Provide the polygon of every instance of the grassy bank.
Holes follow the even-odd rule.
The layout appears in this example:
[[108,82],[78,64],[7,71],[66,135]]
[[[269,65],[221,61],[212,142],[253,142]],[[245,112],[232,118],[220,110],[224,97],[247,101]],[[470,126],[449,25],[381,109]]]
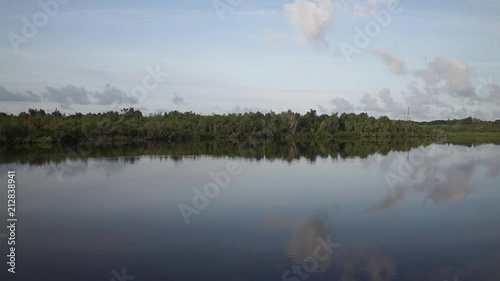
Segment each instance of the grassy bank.
[[489,143],[500,144],[500,132],[448,132],[445,141],[447,142],[459,144],[478,143]]

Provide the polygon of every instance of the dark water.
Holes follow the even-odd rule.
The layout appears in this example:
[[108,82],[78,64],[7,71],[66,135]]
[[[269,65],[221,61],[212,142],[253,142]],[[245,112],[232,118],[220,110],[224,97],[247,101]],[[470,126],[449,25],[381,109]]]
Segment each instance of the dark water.
[[395,148],[341,145],[307,149],[303,147],[223,147],[215,145],[198,147],[190,146],[173,151],[163,148],[89,148],[84,158],[60,148],[38,148],[37,153],[21,148],[3,151],[0,167],[0,180],[2,188],[1,221],[6,224],[7,170],[17,171],[17,231],[16,274],[7,274],[7,246],[5,236],[0,245],[3,280],[256,280],[427,281],[500,280],[500,146],[490,145],[470,146],[434,145],[410,149],[404,146]]

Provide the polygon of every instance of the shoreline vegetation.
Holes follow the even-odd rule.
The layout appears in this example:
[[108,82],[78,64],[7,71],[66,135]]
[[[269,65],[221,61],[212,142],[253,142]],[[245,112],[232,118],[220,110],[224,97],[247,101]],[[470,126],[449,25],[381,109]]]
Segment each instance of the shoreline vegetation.
[[42,109],[32,109],[17,115],[0,113],[0,144],[47,143],[69,145],[80,143],[107,144],[122,144],[142,142],[228,141],[249,142],[274,142],[278,143],[295,142],[328,141],[376,140],[385,139],[397,141],[421,140],[457,143],[500,143],[500,120],[492,121],[484,121],[470,117],[458,120],[438,120],[427,122],[392,120],[384,116],[376,118],[365,113],[319,114],[314,110],[301,114],[290,111],[279,113],[270,112],[265,114],[260,112],[202,115],[191,112],[174,111],[144,116],[141,111],[131,108],[124,108],[120,112],[90,113],[86,114],[78,113],[67,115],[61,113],[57,110],[48,114]]

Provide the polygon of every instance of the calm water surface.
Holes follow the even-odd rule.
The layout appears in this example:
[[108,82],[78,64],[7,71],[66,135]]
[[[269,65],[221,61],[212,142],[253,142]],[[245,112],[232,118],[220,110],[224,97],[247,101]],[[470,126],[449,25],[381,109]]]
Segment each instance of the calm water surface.
[[[500,280],[500,146],[490,145],[473,146],[432,145],[402,152],[374,153],[366,157],[329,155],[318,157],[295,157],[285,160],[261,156],[258,160],[251,157],[155,155],[80,159],[74,158],[36,163],[11,159],[0,164],[0,182],[6,187],[8,169],[17,171],[17,212],[19,217],[17,232],[17,273],[5,280],[118,280],[200,280],[317,280],[370,281],[400,280],[405,281]],[[6,240],[2,239],[1,248],[2,276],[6,275]],[[1,221],[6,221],[6,201],[2,199]],[[218,174],[219,181],[214,180],[212,173]]]

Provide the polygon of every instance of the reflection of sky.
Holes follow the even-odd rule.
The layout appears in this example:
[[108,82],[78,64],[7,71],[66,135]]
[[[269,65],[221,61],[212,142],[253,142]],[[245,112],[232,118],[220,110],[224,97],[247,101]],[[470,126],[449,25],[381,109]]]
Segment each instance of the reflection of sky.
[[[397,273],[401,280],[411,280],[412,269],[419,269],[421,280],[436,280],[442,276],[442,268],[465,277],[473,270],[490,274],[478,273],[479,280],[499,280],[500,274],[490,262],[500,260],[500,192],[499,188],[500,146],[485,145],[477,147],[438,146],[433,154],[426,153],[425,161],[397,189],[390,189],[384,177],[399,156],[406,157],[408,153],[390,153],[386,156],[373,155],[365,159],[320,159],[313,165],[304,159],[291,163],[232,159],[242,166],[242,174],[232,177],[229,186],[221,191],[198,216],[192,216],[190,225],[186,226],[177,207],[179,203],[192,204],[193,188],[201,188],[212,181],[208,173],[224,170],[229,159],[202,157],[174,162],[167,159],[143,157],[131,161],[122,159],[99,159],[76,165],[75,173],[65,174],[61,183],[48,166],[37,167],[1,165],[1,182],[6,180],[6,170],[17,170],[20,226],[18,237],[22,244],[19,250],[25,264],[32,266],[19,275],[27,280],[43,271],[54,280],[64,280],[71,272],[61,271],[46,258],[47,252],[56,255],[78,275],[75,280],[110,280],[110,269],[123,267],[145,280],[182,280],[233,280],[237,278],[251,280],[278,280],[294,261],[284,256],[296,256],[299,261],[310,253],[308,235],[334,233],[335,242],[341,244],[340,252],[331,258],[332,270],[323,273],[333,278],[341,272],[350,280],[350,264],[365,264],[357,270],[370,277],[355,280],[375,280],[382,269]],[[323,225],[311,223],[311,215],[320,208],[329,214]]]

